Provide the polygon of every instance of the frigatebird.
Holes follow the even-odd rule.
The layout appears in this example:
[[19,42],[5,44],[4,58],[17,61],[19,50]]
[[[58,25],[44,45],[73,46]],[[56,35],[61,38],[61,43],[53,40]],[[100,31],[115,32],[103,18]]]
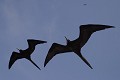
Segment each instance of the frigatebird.
[[25,58],[31,62],[40,70],[40,68],[32,61],[31,56],[31,55],[35,49],[35,46],[38,44],[42,44],[47,42],[45,41],[39,40],[29,39],[27,40],[28,44],[28,48],[25,50],[17,49],[20,51],[18,52],[14,52],[13,50],[11,57],[10,58],[9,65],[9,69],[10,69],[16,60],[20,59]]
[[79,28],[80,31],[79,36],[78,38],[72,41],[71,41],[65,37],[66,39],[67,44],[66,45],[62,45],[57,43],[53,43],[50,49],[49,50],[44,63],[44,68],[48,62],[56,55],[61,53],[72,52],[73,52],[79,56],[91,69],[93,69],[89,62],[83,57],[81,53],[81,49],[86,43],[89,39],[92,34],[93,33],[97,31],[103,30],[109,28],[115,28],[112,26],[108,25],[94,24],[88,24],[84,25],[81,25]]

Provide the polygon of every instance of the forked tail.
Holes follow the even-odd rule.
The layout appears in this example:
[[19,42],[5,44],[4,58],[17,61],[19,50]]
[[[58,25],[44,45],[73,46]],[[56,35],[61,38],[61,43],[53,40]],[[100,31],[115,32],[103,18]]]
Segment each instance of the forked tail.
[[26,58],[31,62],[40,70],[41,70],[31,59],[30,57]]
[[93,69],[89,62],[83,57],[81,53],[77,54],[88,66],[92,69]]

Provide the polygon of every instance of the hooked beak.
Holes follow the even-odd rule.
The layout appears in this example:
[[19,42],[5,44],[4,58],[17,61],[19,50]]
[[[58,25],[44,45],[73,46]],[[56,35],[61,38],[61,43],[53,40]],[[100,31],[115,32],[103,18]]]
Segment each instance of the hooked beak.
[[20,49],[16,48],[16,49],[20,51]]
[[70,40],[65,37],[67,36],[64,36],[67,42],[70,42]]
[[64,36],[67,41],[69,40],[65,37],[67,36]]
[[68,45],[69,42],[71,41],[64,36]]

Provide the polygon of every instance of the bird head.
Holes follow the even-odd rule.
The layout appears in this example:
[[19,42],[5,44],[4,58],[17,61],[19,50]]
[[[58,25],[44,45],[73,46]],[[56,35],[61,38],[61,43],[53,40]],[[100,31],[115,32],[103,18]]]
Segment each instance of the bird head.
[[70,40],[66,38],[66,35],[65,38],[67,42],[67,45],[70,41]]
[[23,50],[17,48],[17,50],[19,50],[20,54]]

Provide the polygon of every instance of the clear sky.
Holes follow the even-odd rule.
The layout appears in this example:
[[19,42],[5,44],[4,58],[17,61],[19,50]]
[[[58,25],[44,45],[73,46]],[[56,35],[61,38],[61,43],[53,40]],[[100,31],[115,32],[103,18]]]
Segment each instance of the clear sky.
[[[118,0],[0,0],[0,56],[0,80],[120,80],[120,24],[120,1]],[[108,29],[94,33],[91,37],[87,43],[82,49],[82,53],[85,58],[89,61],[93,68],[94,69],[90,69],[78,56],[73,53],[69,53],[58,55],[57,55],[49,62],[45,68],[43,67],[44,61],[48,51],[54,41],[55,42],[61,44],[66,44],[66,41],[64,37],[65,35],[68,39],[73,40],[77,38],[79,34],[79,26],[82,24],[90,24],[88,23],[99,24],[103,24],[115,26],[116,28],[112,29]],[[8,69],[8,65],[10,57],[13,51],[19,51],[15,48],[25,49],[28,47],[27,43],[27,39],[38,39],[48,41],[48,43],[46,44],[36,45],[36,49],[32,55],[32,58],[35,63],[42,69],[41,71],[36,68],[32,63],[25,59],[22,59],[15,62],[10,70]],[[88,5],[83,5],[86,4]]]

